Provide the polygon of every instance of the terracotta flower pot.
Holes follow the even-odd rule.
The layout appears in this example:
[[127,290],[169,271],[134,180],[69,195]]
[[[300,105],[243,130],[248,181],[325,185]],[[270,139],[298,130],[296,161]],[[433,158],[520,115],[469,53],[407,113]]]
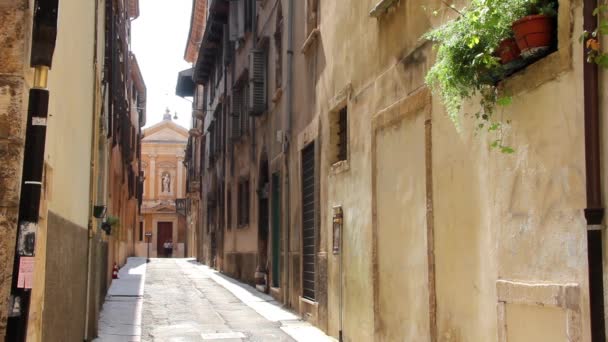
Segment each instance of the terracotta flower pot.
[[521,54],[520,50],[515,39],[513,38],[507,38],[502,41],[499,46],[496,52],[497,56],[501,59],[501,64],[507,64],[519,58]]
[[521,51],[522,56],[526,57],[542,50],[548,49],[552,43],[553,33],[554,32],[553,21],[551,17],[544,15],[531,15],[524,17],[513,23],[512,27],[518,47]]

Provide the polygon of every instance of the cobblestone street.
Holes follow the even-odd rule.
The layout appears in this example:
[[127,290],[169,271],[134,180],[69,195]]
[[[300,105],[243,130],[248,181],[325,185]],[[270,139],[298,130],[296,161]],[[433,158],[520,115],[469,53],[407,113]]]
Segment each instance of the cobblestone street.
[[132,258],[129,263],[121,270],[120,279],[115,280],[109,292],[100,321],[100,342],[115,341],[152,341],[156,342],[173,341],[219,341],[223,342],[242,341],[334,341],[318,330],[292,313],[281,308],[272,298],[189,259],[153,259],[146,265],[141,258]]

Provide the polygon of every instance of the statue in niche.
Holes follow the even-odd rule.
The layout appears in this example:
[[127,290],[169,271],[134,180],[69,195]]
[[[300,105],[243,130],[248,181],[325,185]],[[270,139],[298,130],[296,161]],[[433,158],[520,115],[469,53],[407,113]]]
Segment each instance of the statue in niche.
[[165,172],[162,177],[162,192],[170,193],[171,192],[170,188],[171,184],[171,177],[169,173]]

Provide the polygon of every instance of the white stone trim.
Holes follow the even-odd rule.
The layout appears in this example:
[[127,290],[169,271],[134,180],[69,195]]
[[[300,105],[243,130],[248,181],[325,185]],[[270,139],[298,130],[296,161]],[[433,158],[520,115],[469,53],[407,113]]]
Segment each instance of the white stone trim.
[[496,284],[498,305],[497,303],[497,320],[498,342],[508,342],[507,331],[508,328],[506,316],[507,304],[516,304],[538,306],[544,306],[560,308],[566,311],[567,318],[565,323],[568,342],[578,342],[582,341],[582,325],[580,305],[580,288],[579,284],[573,283],[560,284],[544,283],[529,283],[505,280],[497,280]]

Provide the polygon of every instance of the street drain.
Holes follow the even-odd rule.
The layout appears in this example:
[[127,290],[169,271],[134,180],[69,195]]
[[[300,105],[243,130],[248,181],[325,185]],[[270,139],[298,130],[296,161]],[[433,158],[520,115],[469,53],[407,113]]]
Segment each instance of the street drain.
[[225,332],[223,333],[202,333],[201,335],[204,341],[205,340],[209,340],[228,339],[243,338],[247,337],[242,333],[238,332]]

